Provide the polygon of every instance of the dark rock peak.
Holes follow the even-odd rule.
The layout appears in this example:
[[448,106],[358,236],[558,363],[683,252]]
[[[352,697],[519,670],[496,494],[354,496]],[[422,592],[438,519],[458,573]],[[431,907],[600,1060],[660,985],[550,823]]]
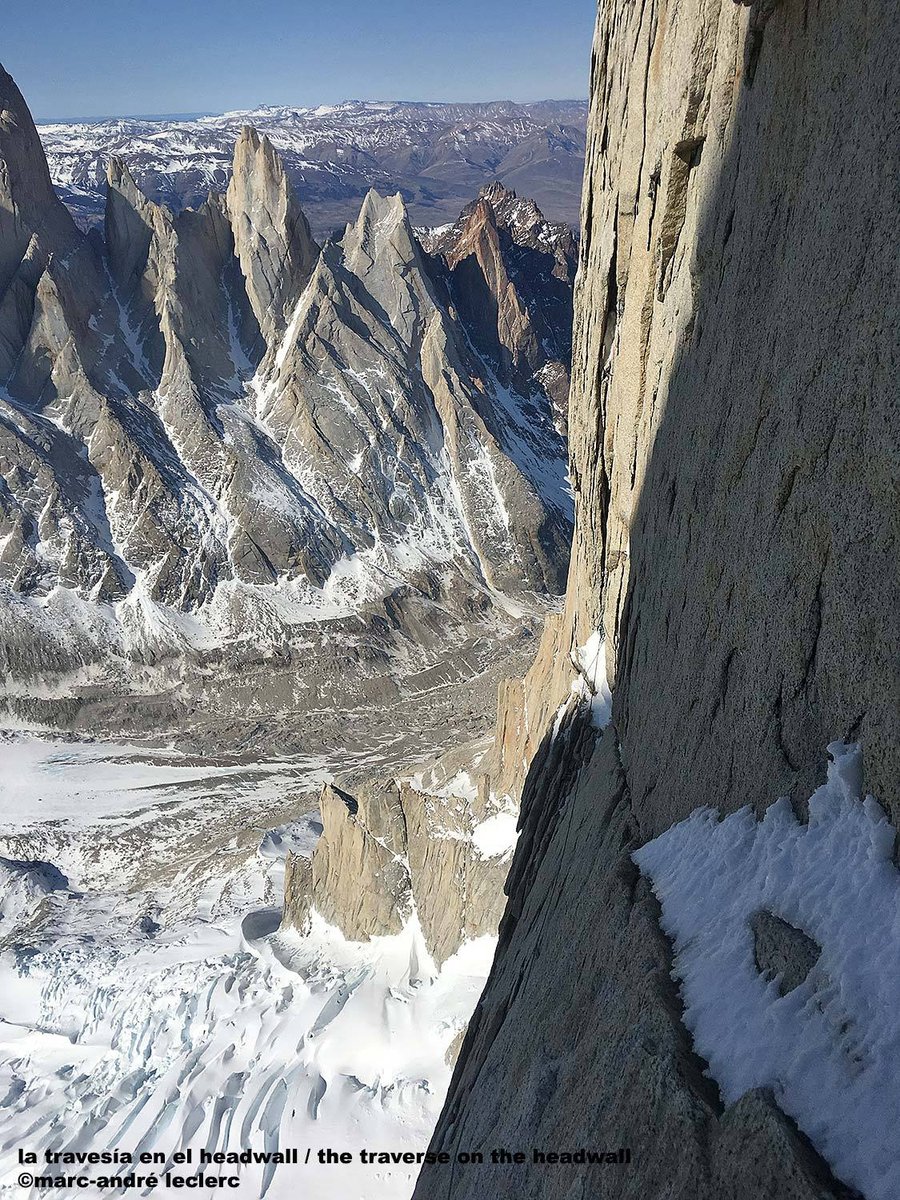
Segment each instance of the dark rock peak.
[[477,198],[464,208],[456,222],[447,229],[433,235],[425,234],[423,241],[430,253],[458,261],[464,254],[465,245],[471,242],[476,230],[488,225],[505,234],[513,245],[553,256],[556,261],[553,270],[562,279],[573,280],[577,255],[577,238],[567,224],[547,221],[539,207],[533,200],[519,197],[516,192],[496,180],[481,189]]
[[449,229],[421,235],[423,246],[443,268],[452,301],[478,349],[492,362],[501,382],[527,394],[537,389],[552,398],[561,428],[565,424],[572,320],[572,287],[576,265],[576,241],[568,226],[549,224],[534,201],[523,199],[496,180],[482,189]]

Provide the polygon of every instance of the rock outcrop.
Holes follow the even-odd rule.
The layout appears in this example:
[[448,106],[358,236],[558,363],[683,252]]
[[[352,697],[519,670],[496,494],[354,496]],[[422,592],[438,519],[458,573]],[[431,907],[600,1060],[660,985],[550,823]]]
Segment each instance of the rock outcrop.
[[[696,1054],[656,896],[631,854],[705,804],[725,814],[749,805],[759,814],[787,794],[799,810],[824,772],[827,745],[837,737],[860,744],[868,789],[898,820],[898,466],[900,447],[895,308],[899,282],[893,244],[896,207],[898,25],[881,1],[736,5],[730,0],[625,6],[601,0],[594,49],[570,414],[576,529],[565,613],[548,632],[528,687],[507,688],[503,769],[513,776],[541,740],[524,784],[519,836],[494,968],[464,1043],[432,1148],[450,1152],[631,1147],[631,1166],[493,1164],[425,1169],[416,1198],[506,1196],[583,1200],[593,1196],[704,1200],[848,1196],[860,1177],[837,1179],[824,1117],[841,1096],[821,1095],[822,1119],[798,1129],[780,1077],[726,1100],[718,1070]],[[742,932],[746,968],[803,988],[819,939],[757,924]],[[613,691],[612,720],[601,735],[567,682],[584,646],[602,632]],[[891,1196],[897,1157],[888,1150],[872,1171],[873,1196]],[[841,1027],[823,1033],[819,1053],[840,1055]],[[768,1002],[790,1005],[796,995],[769,983]],[[823,940],[823,969],[838,976],[853,964],[830,959]],[[812,999],[796,1021],[819,1021]]]
[[509,804],[472,787],[467,776],[430,793],[403,780],[367,784],[354,797],[329,785],[323,789],[320,801],[324,831],[310,861],[290,854],[286,866],[284,926],[305,929],[312,909],[352,940],[366,941],[374,937],[399,933],[413,916],[419,922],[427,947],[438,965],[454,954],[466,940],[496,933],[503,906],[503,886],[513,845],[508,835],[515,823]]
[[[449,297],[443,262],[422,252],[401,199],[370,192],[343,236],[318,248],[269,139],[245,128],[238,139],[228,192],[176,213],[144,196],[120,158],[108,165],[105,238],[82,235],[54,193],[35,127],[11,78],[0,80],[0,618],[4,676],[19,695],[68,688],[63,678],[121,683],[135,664],[176,675],[187,660],[227,675],[269,655],[307,654],[309,627],[344,618],[378,630],[381,664],[390,652],[421,662],[423,650],[466,636],[471,623],[512,622],[541,608],[564,588],[573,506],[552,387],[540,373],[543,351],[513,376],[496,355],[484,351]],[[545,328],[527,306],[554,254],[534,254],[528,265],[510,263],[504,303],[519,314],[518,336],[531,346]],[[563,310],[557,368],[568,371]],[[531,241],[552,229],[531,213]]]

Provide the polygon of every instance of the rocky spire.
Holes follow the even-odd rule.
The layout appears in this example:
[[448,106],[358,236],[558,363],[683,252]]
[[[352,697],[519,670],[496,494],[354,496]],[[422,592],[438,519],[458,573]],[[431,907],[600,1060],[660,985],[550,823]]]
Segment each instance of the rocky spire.
[[101,329],[96,316],[107,284],[95,245],[76,228],[73,219],[53,189],[41,141],[24,100],[11,77],[0,66],[0,381],[20,400],[37,406],[51,403],[59,396],[71,397],[86,382],[84,375],[96,361],[97,344],[109,331]]
[[[49,368],[49,359],[38,337],[33,338],[33,353],[24,354],[35,317],[37,286],[55,256],[59,265],[83,241],[70,215],[53,190],[43,149],[28,108],[12,77],[0,66],[0,380],[7,381],[16,366],[29,377],[29,386],[41,387]],[[32,371],[31,357],[40,359],[40,371]]]
[[372,188],[366,195],[356,223],[348,226],[343,241],[345,266],[354,274],[365,281],[366,290],[382,305],[394,328],[407,344],[413,340],[415,326],[425,311],[433,309],[437,302],[426,273],[418,244],[412,231],[404,201],[399,193],[384,197]]
[[570,227],[565,223],[548,221],[534,200],[519,195],[496,180],[481,188],[478,197],[464,208],[456,222],[449,226],[425,235],[424,243],[429,253],[452,257],[461,240],[465,239],[467,229],[476,211],[486,203],[492,211],[494,221],[498,229],[508,235],[511,244],[547,255],[552,254],[555,260],[551,273],[561,281],[573,282],[577,263],[577,240]]
[[164,223],[162,210],[146,198],[137,186],[126,164],[120,158],[112,157],[107,168],[107,201],[105,213],[105,235],[110,272],[118,285],[127,290],[134,286],[147,267],[154,232],[160,232]]
[[571,299],[576,257],[576,241],[567,226],[548,223],[534,201],[521,198],[498,181],[483,188],[476,200],[466,207],[453,227],[423,240],[428,252],[444,261],[453,302],[479,350],[491,360],[502,383],[528,392],[538,388],[552,398],[562,428],[567,398],[572,315]]
[[232,178],[228,188],[226,202],[234,236],[235,249],[245,280],[250,303],[267,343],[271,346],[285,330],[294,307],[313,270],[318,254],[318,247],[311,235],[307,220],[297,202],[280,158],[268,139],[245,125],[236,144]]
[[509,275],[502,251],[496,215],[491,201],[483,195],[473,208],[447,260],[454,280],[454,293],[459,303],[470,312],[485,349],[495,348],[504,376],[513,371],[524,371],[530,374],[541,366],[541,350],[528,310]]

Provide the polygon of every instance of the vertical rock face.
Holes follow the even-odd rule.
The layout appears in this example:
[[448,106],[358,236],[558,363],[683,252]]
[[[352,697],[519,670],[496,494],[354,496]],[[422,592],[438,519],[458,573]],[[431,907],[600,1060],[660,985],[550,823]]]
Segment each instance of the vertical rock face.
[[[48,402],[78,374],[82,363],[93,355],[87,324],[102,284],[98,257],[92,246],[86,244],[52,186],[43,151],[27,106],[11,77],[0,66],[0,380],[39,402]],[[81,285],[77,293],[69,284],[76,272]]]
[[53,190],[46,160],[30,114],[16,85],[10,76],[0,66],[0,295],[4,292],[22,260],[34,235],[38,235],[45,252],[70,248],[79,240],[72,218]]
[[[824,771],[826,745],[836,737],[860,743],[869,791],[900,818],[898,471],[900,444],[895,307],[900,288],[895,253],[898,30],[887,4],[699,2],[625,6],[601,0],[592,63],[592,94],[570,412],[576,528],[565,615],[547,635],[528,687],[507,689],[505,770],[528,757],[537,739],[523,713],[551,714],[563,700],[576,649],[602,631],[613,690],[612,722],[600,737],[574,698],[545,731],[524,785],[521,829],[493,973],[467,1035],[433,1144],[438,1149],[632,1147],[632,1167],[489,1167],[423,1174],[416,1197],[629,1197],[827,1197],[849,1194],[831,1172],[820,1124],[798,1133],[777,1079],[726,1104],[693,1048],[656,899],[631,853],[704,804],[729,813],[749,804],[759,812],[787,793],[801,805]],[[784,980],[804,987],[810,952],[782,937],[771,959]],[[751,970],[755,932],[748,922],[741,944]],[[822,1045],[840,1051],[833,1030]]]
[[[602,627],[628,754],[629,783],[649,832],[672,819],[672,796],[656,794],[664,772],[681,778],[679,812],[705,802],[754,763],[732,802],[764,804],[771,793],[810,785],[809,771],[835,736],[859,738],[868,750],[869,785],[900,816],[899,660],[889,649],[897,634],[899,512],[895,503],[900,422],[890,364],[896,360],[896,336],[887,312],[896,288],[896,258],[885,250],[899,190],[887,163],[899,145],[894,113],[880,86],[832,87],[834,71],[861,59],[890,93],[897,77],[877,2],[854,10],[827,2],[814,15],[781,5],[698,6],[689,35],[660,9],[650,24],[632,29],[638,57],[622,84],[611,53],[595,60],[594,120],[575,363],[579,389],[571,430],[580,520],[575,542],[576,633]],[[703,719],[660,722],[672,687],[688,689]],[[633,79],[647,79],[646,111]],[[663,78],[666,70],[680,81],[680,93]]]

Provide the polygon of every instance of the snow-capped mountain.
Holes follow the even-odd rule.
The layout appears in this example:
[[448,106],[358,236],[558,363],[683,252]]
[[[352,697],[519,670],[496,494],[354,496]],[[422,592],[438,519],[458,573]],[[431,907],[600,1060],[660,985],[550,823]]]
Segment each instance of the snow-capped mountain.
[[89,122],[43,124],[39,126],[54,183],[83,225],[103,222],[107,167],[112,157],[123,157],[141,190],[151,199],[177,209],[201,204],[210,190],[224,190],[230,177],[234,144],[242,127],[248,124],[267,136],[278,152],[317,235],[323,235],[353,219],[367,190],[400,191],[416,225],[440,225],[454,218],[463,204],[485,184],[497,179],[518,192],[534,197],[551,218],[577,224],[583,166],[587,104],[579,101],[528,103],[451,104],[396,102],[357,102],[312,108],[267,107],[188,120],[126,118]]
[[120,660],[147,665],[186,655],[218,664],[227,649],[231,668],[294,645],[310,623],[371,617],[416,632],[415,642],[446,641],[448,612],[463,623],[479,612],[527,610],[563,588],[571,526],[571,505],[558,415],[567,385],[574,241],[502,187],[490,187],[428,255],[413,231],[403,199],[370,192],[341,238],[318,246],[273,143],[246,125],[238,135],[227,191],[176,214],[144,196],[123,159],[113,158],[107,168],[104,237],[81,234],[53,188],[36,129],[11,78],[0,73],[0,403],[0,619],[6,678],[33,681]]

